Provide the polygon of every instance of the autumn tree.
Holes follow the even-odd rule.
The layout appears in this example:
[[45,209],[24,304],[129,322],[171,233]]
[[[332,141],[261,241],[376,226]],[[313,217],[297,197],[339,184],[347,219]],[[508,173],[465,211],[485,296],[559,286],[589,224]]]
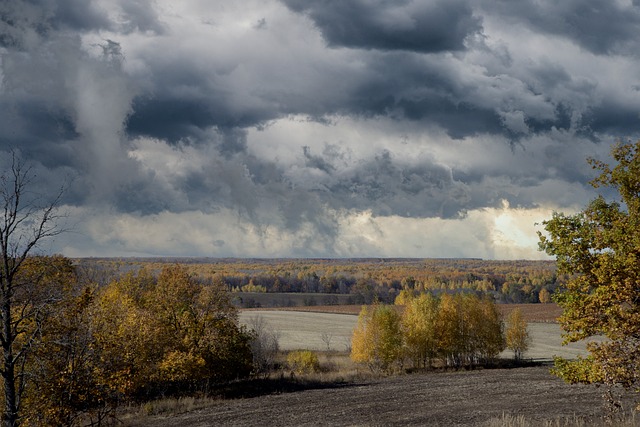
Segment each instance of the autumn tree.
[[149,297],[149,306],[160,321],[162,330],[169,335],[169,351],[160,365],[160,371],[173,380],[222,381],[248,376],[252,369],[251,336],[248,332],[239,326],[237,310],[233,305],[225,289],[216,284],[203,285],[182,266],[176,265],[163,268],[156,285]]
[[469,333],[468,362],[472,364],[488,363],[493,361],[505,348],[504,326],[502,320],[502,316],[493,300],[487,296],[479,297],[474,294],[468,294],[464,296],[466,303],[465,308],[470,324]]
[[394,303],[396,305],[405,306],[409,304],[415,297],[414,292],[413,290],[406,289],[402,289],[395,298]]
[[402,317],[402,325],[407,356],[413,361],[415,367],[428,368],[438,352],[438,345],[436,337],[436,323],[438,316],[439,301],[430,293],[424,293],[416,297],[411,298],[405,303],[405,307]]
[[505,333],[506,337],[506,344],[507,348],[513,351],[515,360],[521,360],[523,355],[528,349],[530,342],[530,336],[528,330],[528,325],[522,314],[521,308],[515,308],[508,314],[506,322],[506,329]]
[[443,294],[440,299],[437,321],[437,331],[438,353],[446,365],[458,367],[462,366],[464,350],[464,338],[466,326],[464,323],[461,303],[461,297],[448,294]]
[[351,357],[353,361],[367,364],[373,371],[391,371],[396,363],[400,362],[402,357],[402,342],[401,321],[400,314],[391,306],[377,303],[371,306],[363,306],[358,318],[358,323],[353,333]]
[[95,351],[95,341],[92,326],[91,328],[96,289],[93,283],[79,278],[75,267],[70,260],[60,256],[48,257],[28,258],[29,264],[37,264],[29,270],[41,270],[45,280],[41,285],[58,287],[61,299],[49,308],[50,314],[48,321],[41,326],[40,339],[25,367],[29,375],[26,397],[24,397],[23,422],[29,425],[71,426],[78,425],[81,420],[92,425],[99,425],[110,414],[113,407],[108,404],[105,385],[99,382],[95,372],[98,362]]
[[[554,298],[564,310],[559,320],[565,332],[565,341],[572,342],[596,336],[605,336],[605,340],[601,342],[591,342],[588,346],[591,356],[578,362],[580,367],[564,361],[556,372],[572,382],[600,380],[608,385],[610,390],[616,384],[638,391],[640,384],[640,141],[635,143],[617,143],[610,152],[615,163],[611,166],[595,159],[588,159],[591,166],[600,173],[591,183],[595,188],[605,187],[613,190],[613,196],[608,199],[601,195],[589,203],[582,211],[572,215],[554,213],[551,219],[544,222],[545,234],[539,233],[540,248],[556,258],[559,272],[570,275],[570,279]],[[584,372],[590,375],[576,376],[575,372]]]
[[551,295],[549,291],[545,288],[544,287],[539,291],[538,298],[540,303],[545,304],[550,303],[551,301]]
[[10,168],[0,176],[0,344],[2,348],[2,360],[0,364],[0,372],[3,381],[4,401],[3,422],[4,426],[13,426],[18,424],[20,418],[21,400],[25,387],[26,376],[22,369],[28,356],[39,336],[40,327],[47,313],[47,307],[57,296],[40,292],[38,285],[30,280],[21,280],[22,269],[30,254],[35,251],[43,240],[61,233],[57,208],[62,192],[55,194],[50,199],[32,192],[35,185],[33,171],[20,160],[17,154],[13,153]]
[[446,294],[441,295],[436,322],[438,353],[446,365],[458,368],[465,365],[473,365],[490,361],[496,357],[505,348],[502,321],[494,302],[487,298],[480,298],[474,294],[458,294],[454,295]]
[[203,390],[208,383],[225,381],[248,376],[252,372],[251,334],[238,324],[237,311],[232,305],[226,289],[218,284],[202,284],[181,265],[164,266],[157,279],[144,269],[135,274],[129,274],[101,289],[97,297],[92,319],[96,351],[101,358],[95,372],[102,384],[108,387],[111,399],[128,399],[166,393],[180,388],[182,392]]
[[98,382],[105,385],[109,401],[114,402],[131,398],[155,380],[157,376],[157,366],[164,352],[166,338],[154,313],[145,309],[143,305],[146,300],[146,295],[140,293],[138,289],[154,285],[146,282],[151,278],[143,271],[139,275],[129,274],[100,289],[96,296],[90,319],[97,361],[94,371]]

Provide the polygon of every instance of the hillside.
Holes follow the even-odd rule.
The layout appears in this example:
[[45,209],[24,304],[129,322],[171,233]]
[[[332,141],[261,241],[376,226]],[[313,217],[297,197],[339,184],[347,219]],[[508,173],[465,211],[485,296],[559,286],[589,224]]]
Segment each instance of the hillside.
[[145,419],[145,424],[139,424],[130,419],[125,425],[132,426],[153,425],[157,427],[172,427],[178,425],[187,425],[191,427],[205,427],[215,425],[246,427],[261,426],[401,426],[411,425],[434,426],[482,426],[493,420],[502,419],[503,415],[523,416],[541,426],[543,420],[554,420],[561,416],[572,420],[576,416],[591,418],[601,409],[601,391],[593,386],[571,386],[550,375],[547,367],[464,371],[428,374],[418,374],[387,378],[368,382],[338,385],[333,387],[310,389],[293,393],[278,393],[259,397],[221,401],[208,408],[170,417],[157,416]]

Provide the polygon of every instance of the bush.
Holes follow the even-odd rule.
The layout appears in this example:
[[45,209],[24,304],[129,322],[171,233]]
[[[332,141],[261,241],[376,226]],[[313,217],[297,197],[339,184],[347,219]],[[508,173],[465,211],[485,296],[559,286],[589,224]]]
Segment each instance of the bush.
[[318,372],[320,370],[320,366],[317,354],[309,350],[291,351],[287,357],[287,363],[292,372],[299,374],[306,374]]

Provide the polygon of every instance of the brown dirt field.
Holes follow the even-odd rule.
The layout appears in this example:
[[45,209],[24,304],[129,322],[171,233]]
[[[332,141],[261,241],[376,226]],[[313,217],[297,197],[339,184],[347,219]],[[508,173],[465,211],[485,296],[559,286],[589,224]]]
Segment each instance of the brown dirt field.
[[505,317],[515,308],[519,308],[523,315],[523,317],[527,322],[538,323],[557,322],[558,317],[562,314],[562,308],[553,302],[548,304],[498,304],[497,306]]
[[[558,317],[562,314],[562,309],[554,302],[549,304],[497,304],[498,307],[505,317],[511,311],[516,308],[520,308],[524,318],[527,322],[556,322]],[[358,315],[362,307],[361,305],[322,305],[317,306],[306,306],[253,309],[245,309],[245,311],[290,311],[313,312],[340,314],[349,314]]]
[[[150,425],[161,427],[179,426],[200,427],[217,425],[224,426],[405,426],[410,425],[433,426],[487,426],[490,420],[502,419],[503,415],[524,416],[533,425],[543,425],[543,420],[557,420],[559,416],[572,419],[576,416],[594,418],[601,410],[601,390],[594,386],[568,385],[549,374],[547,366],[510,369],[496,369],[404,375],[357,383],[314,388],[288,393],[276,393],[258,397],[218,401],[207,408],[169,417],[163,416],[146,417],[143,424],[125,423],[131,426]],[[586,425],[592,425],[592,421],[587,421]]]

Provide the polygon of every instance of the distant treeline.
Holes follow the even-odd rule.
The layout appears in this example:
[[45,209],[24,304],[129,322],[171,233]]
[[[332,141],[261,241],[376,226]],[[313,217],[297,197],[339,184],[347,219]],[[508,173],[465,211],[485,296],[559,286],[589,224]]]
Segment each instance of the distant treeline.
[[307,299],[315,304],[325,300],[335,303],[369,304],[375,301],[392,303],[402,290],[418,293],[428,291],[433,293],[465,291],[492,295],[499,303],[547,303],[554,292],[566,282],[566,277],[558,275],[553,261],[531,261],[527,260],[505,261],[474,259],[409,259],[403,258],[295,259],[175,258],[84,258],[74,260],[78,264],[110,277],[114,274],[135,271],[145,268],[152,272],[158,272],[168,264],[182,264],[203,283],[223,284],[229,290],[238,294],[236,301],[245,306],[256,306],[255,298],[242,298],[241,293],[291,293],[349,295],[349,299],[339,298]]

